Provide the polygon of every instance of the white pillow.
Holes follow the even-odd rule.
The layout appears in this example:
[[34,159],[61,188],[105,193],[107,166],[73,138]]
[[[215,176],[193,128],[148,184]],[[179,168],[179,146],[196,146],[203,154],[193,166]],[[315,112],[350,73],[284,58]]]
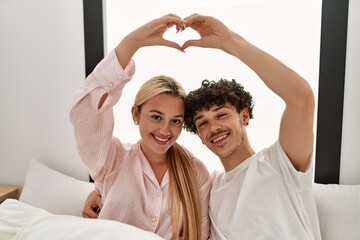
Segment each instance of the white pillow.
[[316,202],[319,218],[322,237],[323,240],[350,240],[359,239],[360,233],[360,185],[317,184],[313,186]]
[[53,214],[63,214],[68,215],[81,216],[82,208],[87,196],[94,188],[94,184],[89,182],[78,180],[54,170],[46,166],[35,160],[31,159],[29,165],[26,176],[25,183],[19,198],[19,201],[26,203],[34,207],[41,208]]
[[37,240],[43,239],[58,240],[85,240],[114,239],[137,240],[165,240],[154,233],[143,230],[130,225],[115,221],[100,219],[92,219],[66,215],[54,215],[42,209],[33,207],[27,204],[18,201],[14,199],[6,199],[0,206],[0,239]]

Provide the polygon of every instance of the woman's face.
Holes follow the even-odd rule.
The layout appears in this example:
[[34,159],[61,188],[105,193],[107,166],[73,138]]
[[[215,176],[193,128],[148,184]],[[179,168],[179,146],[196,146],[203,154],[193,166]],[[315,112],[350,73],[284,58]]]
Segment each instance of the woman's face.
[[141,146],[142,150],[149,161],[166,161],[166,152],[174,143],[178,138],[182,129],[184,118],[184,103],[183,99],[167,94],[159,94],[142,105],[140,113],[137,112],[135,108],[132,109],[134,121],[138,121],[141,138]]

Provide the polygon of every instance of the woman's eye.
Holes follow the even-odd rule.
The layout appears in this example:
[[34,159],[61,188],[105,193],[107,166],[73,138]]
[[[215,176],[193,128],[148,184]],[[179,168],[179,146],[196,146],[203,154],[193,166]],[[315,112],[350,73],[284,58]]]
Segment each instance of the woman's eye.
[[184,122],[182,120],[176,119],[171,121],[173,122],[172,123],[175,125],[180,125]]
[[151,118],[157,121],[160,121],[162,119],[161,116],[157,115],[153,115],[152,117],[151,115]]

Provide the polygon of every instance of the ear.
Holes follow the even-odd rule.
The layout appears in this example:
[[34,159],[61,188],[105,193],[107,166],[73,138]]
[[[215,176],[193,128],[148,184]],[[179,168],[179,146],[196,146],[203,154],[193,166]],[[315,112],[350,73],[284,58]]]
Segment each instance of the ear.
[[133,120],[136,125],[137,125],[139,121],[138,117],[139,119],[139,115],[138,108],[136,106],[132,106],[131,111]]
[[244,108],[240,113],[241,120],[243,124],[243,125],[247,126],[249,124],[250,116],[248,108]]

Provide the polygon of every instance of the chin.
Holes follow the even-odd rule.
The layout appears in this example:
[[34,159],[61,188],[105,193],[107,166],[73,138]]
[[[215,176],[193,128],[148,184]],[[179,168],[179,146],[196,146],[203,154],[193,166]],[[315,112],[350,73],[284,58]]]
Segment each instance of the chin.
[[173,144],[167,144],[163,146],[157,146],[155,149],[154,147],[154,151],[158,152],[160,154],[165,154]]
[[232,151],[228,149],[221,149],[219,150],[211,150],[212,152],[220,158],[225,158],[230,156],[234,151]]

